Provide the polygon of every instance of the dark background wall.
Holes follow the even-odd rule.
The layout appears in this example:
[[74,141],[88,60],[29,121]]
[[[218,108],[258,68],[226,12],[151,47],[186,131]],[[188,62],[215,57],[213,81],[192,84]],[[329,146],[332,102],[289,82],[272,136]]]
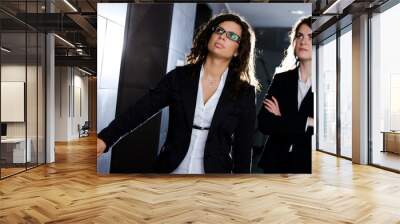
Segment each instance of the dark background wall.
[[[283,58],[285,49],[289,46],[289,41],[288,34],[291,28],[255,28],[256,40],[256,75],[260,82],[262,86],[261,92],[259,94],[261,97],[265,94],[267,90],[275,72],[275,68],[279,66]],[[258,99],[258,107],[262,106],[261,105],[262,99]]]
[[193,40],[199,29],[202,25],[206,23],[211,19],[212,15],[212,10],[207,4],[203,3],[199,3],[198,5],[197,3],[195,22],[194,31]]
[[[147,4],[129,4],[128,7],[124,41],[124,51],[122,56],[121,69],[119,81],[116,116],[126,111],[128,107],[134,103],[152,87],[156,84],[165,73],[167,66],[171,24],[173,8],[172,4],[155,5]],[[110,172],[134,173],[135,172],[149,172],[157,154],[158,147],[161,115],[158,114],[135,131],[124,138],[114,146],[112,151]]]
[[[257,95],[257,113],[261,108],[263,99],[266,94],[275,72],[275,68],[279,66],[284,55],[284,50],[288,47],[289,43],[288,34],[291,28],[269,28],[258,27],[254,28],[256,36],[256,75],[261,85],[261,91]],[[253,147],[253,172],[260,172],[262,171],[256,167],[263,151],[263,147],[268,136],[263,135],[260,131],[256,130]]]
[[[185,62],[185,58],[192,46],[193,37],[196,15],[202,14],[195,3],[180,3],[178,4],[174,4],[173,9],[173,13],[170,31],[170,39],[169,44],[168,59],[167,72],[173,70],[177,66],[182,66]],[[167,107],[162,110],[160,132],[160,136],[159,140],[158,151],[160,151],[165,142],[168,131],[169,112],[169,108]]]

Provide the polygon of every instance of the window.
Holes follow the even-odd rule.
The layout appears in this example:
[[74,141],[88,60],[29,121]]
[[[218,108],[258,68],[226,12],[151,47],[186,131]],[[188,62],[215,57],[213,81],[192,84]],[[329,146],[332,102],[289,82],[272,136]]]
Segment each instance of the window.
[[[0,110],[2,115],[1,119],[2,127],[4,127],[0,148],[0,178],[2,178],[18,173],[45,163],[45,60],[46,56],[45,47],[45,35],[32,28],[26,26],[21,23],[15,22],[15,19],[6,14],[0,12],[0,17],[9,23],[3,23],[0,32],[0,42],[1,50],[0,65],[1,73],[0,77],[1,101]],[[21,13],[40,13],[42,9],[40,6],[44,5],[45,1],[37,1],[33,2],[19,2],[18,5],[21,9]],[[0,6],[5,6],[7,2],[1,2]]]
[[340,39],[340,154],[345,157],[352,158],[352,37],[351,26],[349,26],[343,30]]
[[400,21],[400,3],[393,7],[379,14],[375,14],[371,19],[371,81],[370,85],[371,91],[370,106],[370,110],[372,151],[371,155],[373,164],[387,167],[393,169],[400,170],[400,103],[399,99],[400,93],[400,68],[398,58],[398,54],[400,51],[400,35],[398,28],[398,21]]
[[332,153],[336,153],[336,83],[336,36],[334,35],[318,46],[318,84],[317,90],[318,92],[318,97],[317,101],[318,107],[318,143],[317,147],[320,150]]

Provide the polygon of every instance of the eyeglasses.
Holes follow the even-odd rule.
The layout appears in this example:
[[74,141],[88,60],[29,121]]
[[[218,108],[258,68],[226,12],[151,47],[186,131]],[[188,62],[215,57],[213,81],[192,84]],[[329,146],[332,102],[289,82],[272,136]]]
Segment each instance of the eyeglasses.
[[215,33],[222,36],[225,32],[227,37],[227,38],[235,42],[240,43],[240,36],[237,34],[231,31],[227,31],[221,27],[217,26],[215,27],[214,28],[213,26],[212,31]]
[[295,40],[296,39],[300,41],[304,40],[305,38],[305,36],[309,37],[306,39],[311,40],[312,40],[312,34],[305,35],[301,33],[297,33],[295,36]]

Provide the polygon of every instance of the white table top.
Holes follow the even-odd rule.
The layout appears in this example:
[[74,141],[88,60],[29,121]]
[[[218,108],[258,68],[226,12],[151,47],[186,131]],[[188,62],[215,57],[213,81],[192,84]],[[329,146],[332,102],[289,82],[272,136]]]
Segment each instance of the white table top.
[[[24,142],[25,140],[25,138],[7,138],[5,139],[1,139],[1,143],[17,143]],[[29,142],[29,139],[28,140]]]

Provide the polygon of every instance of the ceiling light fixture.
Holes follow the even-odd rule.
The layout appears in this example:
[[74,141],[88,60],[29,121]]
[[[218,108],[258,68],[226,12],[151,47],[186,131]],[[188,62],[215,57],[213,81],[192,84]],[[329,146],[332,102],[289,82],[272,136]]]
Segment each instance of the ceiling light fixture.
[[92,74],[87,71],[82,69],[78,67],[78,71],[79,70],[84,73],[90,76],[92,76]]
[[69,2],[67,1],[69,0],[64,0],[64,4],[65,2],[73,11],[78,12],[78,10]]
[[3,51],[7,53],[10,53],[12,51],[6,48],[2,47],[1,46],[1,51]]
[[354,2],[356,0],[337,0],[325,10],[324,11],[322,14],[327,15],[333,14],[332,15],[342,14],[344,9],[346,8]]
[[56,34],[53,35],[68,45],[74,48],[75,48],[75,45],[74,45],[70,42],[60,36]]

